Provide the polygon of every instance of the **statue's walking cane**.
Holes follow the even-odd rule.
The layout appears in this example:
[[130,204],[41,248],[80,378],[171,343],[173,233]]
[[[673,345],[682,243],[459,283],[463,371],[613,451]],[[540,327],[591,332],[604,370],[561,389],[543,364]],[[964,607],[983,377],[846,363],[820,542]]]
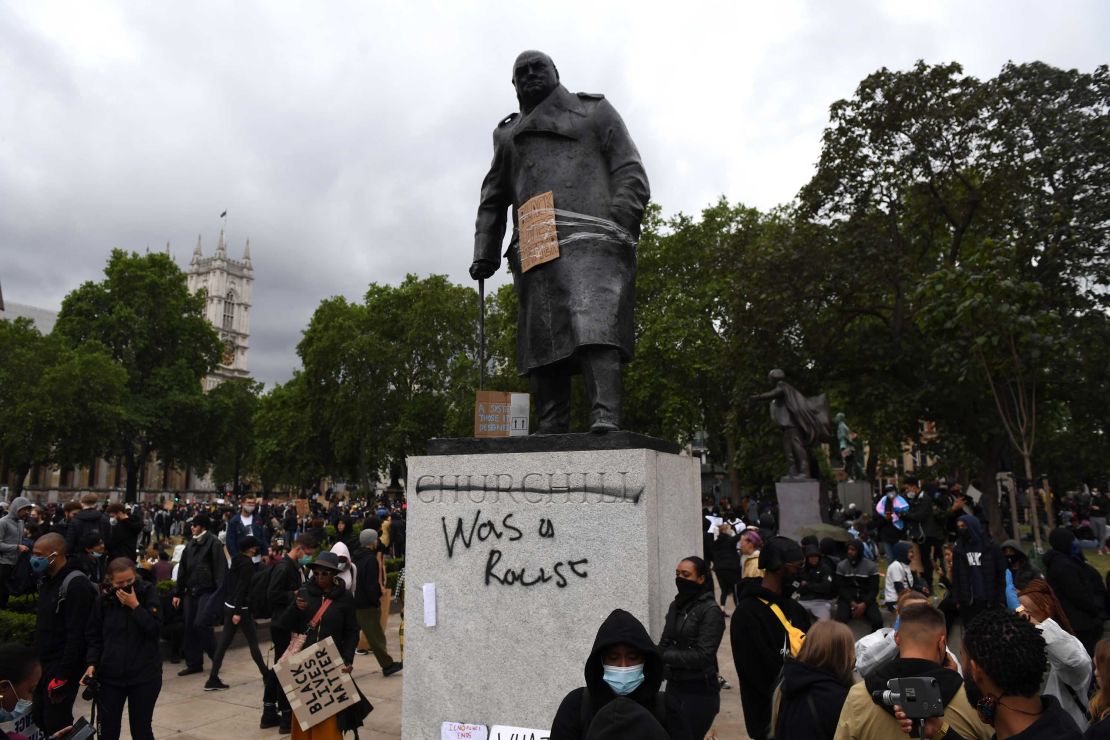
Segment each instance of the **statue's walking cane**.
[[484,279],[480,278],[478,281],[479,293],[479,346],[478,350],[479,370],[479,390],[483,390],[484,384],[485,358],[484,329],[485,306],[484,297]]

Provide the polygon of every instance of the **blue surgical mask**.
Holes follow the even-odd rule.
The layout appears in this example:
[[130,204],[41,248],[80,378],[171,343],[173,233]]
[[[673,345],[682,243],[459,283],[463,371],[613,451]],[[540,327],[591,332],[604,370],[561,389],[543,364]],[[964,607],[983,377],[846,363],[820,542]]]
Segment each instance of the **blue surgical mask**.
[[[9,722],[14,721],[30,713],[32,706],[32,700],[26,699],[18,699],[12,710],[7,710],[0,707],[0,722]],[[14,693],[14,688],[8,680],[1,682],[9,685]]]
[[900,616],[898,616],[895,620],[893,626],[893,632],[897,632],[900,626]]
[[94,551],[89,554],[94,558],[99,558],[103,557],[103,553],[95,551]]
[[630,694],[638,688],[644,681],[644,664],[627,667],[604,666],[603,679],[616,694],[623,696]]

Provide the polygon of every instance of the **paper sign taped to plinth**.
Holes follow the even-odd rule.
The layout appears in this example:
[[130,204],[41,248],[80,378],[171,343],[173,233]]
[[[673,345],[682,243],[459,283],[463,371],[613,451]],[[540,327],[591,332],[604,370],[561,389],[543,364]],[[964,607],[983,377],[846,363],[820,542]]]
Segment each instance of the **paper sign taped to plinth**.
[[557,259],[560,255],[553,199],[553,192],[549,191],[533,197],[520,206],[518,213],[519,246],[522,272],[526,272],[538,265]]
[[346,708],[356,705],[360,700],[353,680],[349,674],[342,671],[344,661],[332,637],[327,637],[322,641],[314,644],[274,666],[276,675],[302,730],[315,726]]
[[531,729],[518,727],[494,725],[490,731],[490,740],[549,740],[550,730]]
[[470,724],[451,722],[443,722],[441,726],[441,740],[488,740],[488,734],[487,729],[484,725]]
[[529,410],[530,396],[526,393],[516,393],[493,391],[477,391],[476,396],[474,422],[474,437],[496,437],[527,436],[529,431]]

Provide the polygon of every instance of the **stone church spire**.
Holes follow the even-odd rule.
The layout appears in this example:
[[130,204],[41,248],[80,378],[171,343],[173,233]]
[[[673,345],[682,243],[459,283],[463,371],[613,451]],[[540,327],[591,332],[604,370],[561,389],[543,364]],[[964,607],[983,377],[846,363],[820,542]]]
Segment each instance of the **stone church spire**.
[[250,245],[250,240],[248,236],[246,243],[243,255],[242,260],[246,265],[250,266],[251,262]]
[[198,233],[198,238],[192,257],[190,264],[192,265],[196,265],[202,257],[201,239],[201,235]]
[[221,227],[215,257],[218,259],[227,259],[226,245],[224,231]]

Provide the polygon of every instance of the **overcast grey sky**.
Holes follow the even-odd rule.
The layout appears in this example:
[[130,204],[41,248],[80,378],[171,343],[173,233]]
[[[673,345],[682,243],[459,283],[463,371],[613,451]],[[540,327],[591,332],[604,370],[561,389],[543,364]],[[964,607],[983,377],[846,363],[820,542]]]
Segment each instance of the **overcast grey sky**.
[[0,275],[6,300],[56,309],[64,295],[84,281],[99,279],[110,249],[170,248],[179,265],[186,266],[199,232],[210,255],[226,208],[231,256],[238,257],[248,236],[256,275],[249,366],[258,380],[284,382],[298,365],[294,345],[320,299],[339,294],[358,300],[369,282],[396,283],[407,273],[445,273],[459,283],[468,279],[477,193],[491,156],[491,130],[517,106],[509,78],[516,53],[534,47],[552,55],[569,90],[604,93],[621,113],[641,151],[656,200],[667,214],[697,212],[720,196],[764,209],[791,200],[812,173],[829,104],[852,94],[860,79],[882,66],[904,70],[920,58],[932,63],[958,60],[971,75],[993,77],[1008,59],[1088,70],[1105,62],[1110,6],[1104,2],[699,2],[279,2],[274,0],[176,3],[7,0],[0,7]]

